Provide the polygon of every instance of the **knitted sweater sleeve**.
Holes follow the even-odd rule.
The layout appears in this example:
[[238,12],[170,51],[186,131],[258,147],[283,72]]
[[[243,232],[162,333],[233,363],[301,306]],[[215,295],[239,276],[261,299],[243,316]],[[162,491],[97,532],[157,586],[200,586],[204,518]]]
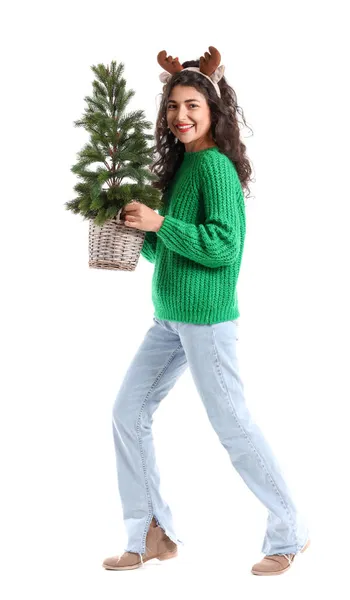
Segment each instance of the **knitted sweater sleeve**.
[[[151,263],[155,263],[156,255],[157,233],[152,231],[146,231],[144,240],[143,245],[141,249],[141,255]],[[158,210],[158,214],[162,215],[165,206],[161,206]]]
[[151,263],[155,263],[156,251],[157,237],[156,232],[150,231],[146,231],[144,240],[143,245],[141,249],[141,255]]
[[239,197],[241,190],[239,178],[234,166],[227,157],[219,161],[208,154],[200,165],[199,169],[200,185],[204,206],[205,219],[203,224],[198,225],[184,222],[169,215],[166,215],[160,228],[156,233],[168,249],[207,267],[215,268],[232,264],[238,257],[240,250]]

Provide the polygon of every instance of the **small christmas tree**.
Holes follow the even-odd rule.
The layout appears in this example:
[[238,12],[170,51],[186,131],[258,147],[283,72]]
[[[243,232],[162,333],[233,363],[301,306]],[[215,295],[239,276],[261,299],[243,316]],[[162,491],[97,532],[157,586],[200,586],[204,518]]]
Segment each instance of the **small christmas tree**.
[[[84,127],[90,135],[90,140],[78,154],[78,162],[70,168],[81,180],[73,187],[79,196],[65,203],[66,209],[82,215],[84,219],[93,219],[95,224],[101,226],[109,219],[113,219],[122,207],[133,200],[141,202],[153,209],[161,208],[162,202],[159,190],[146,182],[158,179],[147,167],[153,160],[154,146],[148,148],[147,141],[155,138],[143,131],[152,127],[152,123],[144,120],[144,112],[139,110],[125,114],[128,101],[136,94],[133,90],[126,91],[126,81],[122,77],[124,64],[112,61],[110,65],[97,64],[90,67],[97,77],[93,82],[93,96],[84,97],[88,105],[82,118],[74,122],[75,127]],[[137,183],[121,183],[126,177]],[[97,162],[95,172],[87,168]]]

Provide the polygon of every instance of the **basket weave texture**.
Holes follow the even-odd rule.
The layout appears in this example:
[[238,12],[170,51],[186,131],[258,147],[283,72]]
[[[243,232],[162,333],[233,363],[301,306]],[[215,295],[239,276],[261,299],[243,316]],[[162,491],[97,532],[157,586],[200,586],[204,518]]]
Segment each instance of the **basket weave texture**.
[[109,219],[101,226],[96,225],[93,220],[89,220],[89,267],[92,268],[112,270],[135,271],[144,241],[146,232],[138,229],[126,226],[120,217],[122,211],[121,207],[114,219]]

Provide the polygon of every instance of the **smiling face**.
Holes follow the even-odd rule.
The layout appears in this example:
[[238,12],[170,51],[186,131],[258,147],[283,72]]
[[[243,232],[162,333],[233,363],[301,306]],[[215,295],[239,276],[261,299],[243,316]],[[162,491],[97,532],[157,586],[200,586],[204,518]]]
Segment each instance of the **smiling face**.
[[[169,96],[167,107],[167,119],[168,125],[173,134],[185,145],[186,152],[193,152],[214,146],[216,145],[211,134],[211,120],[210,109],[205,96],[199,92],[196,88],[189,86],[175,85]],[[185,127],[179,129],[179,124],[183,124]]]

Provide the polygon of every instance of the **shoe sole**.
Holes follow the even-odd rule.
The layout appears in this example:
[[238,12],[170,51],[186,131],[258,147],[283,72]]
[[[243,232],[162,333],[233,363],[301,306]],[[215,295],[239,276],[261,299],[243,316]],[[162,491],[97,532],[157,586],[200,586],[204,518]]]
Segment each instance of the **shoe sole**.
[[153,556],[143,559],[143,561],[135,564],[133,565],[120,567],[116,566],[111,566],[104,563],[102,565],[105,569],[110,570],[128,570],[140,568],[143,564],[144,563],[150,560],[156,559],[160,561],[166,560],[177,557],[178,555],[178,551],[174,552],[169,552],[162,554],[158,556]]
[[[278,575],[283,573],[289,570],[291,567],[295,559],[294,558],[291,564],[290,564],[285,568],[281,570],[277,571],[264,572],[251,570],[251,572],[255,575],[265,576],[274,575]],[[309,539],[306,543],[304,547],[300,550],[300,553],[303,553],[310,546],[311,540]]]

